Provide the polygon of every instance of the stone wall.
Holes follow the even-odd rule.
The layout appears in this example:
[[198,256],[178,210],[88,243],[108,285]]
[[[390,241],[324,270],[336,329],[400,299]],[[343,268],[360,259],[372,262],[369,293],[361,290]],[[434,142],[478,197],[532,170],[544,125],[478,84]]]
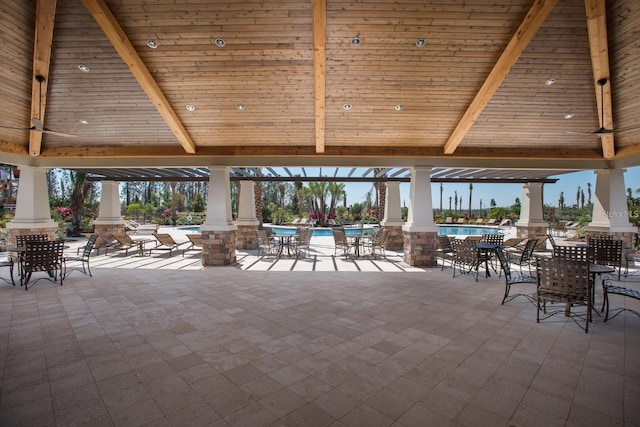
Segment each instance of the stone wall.
[[114,234],[124,234],[125,232],[124,228],[124,224],[95,224],[94,229],[94,234],[95,234],[105,239]]
[[635,243],[636,233],[632,232],[617,232],[595,231],[588,231],[588,235],[591,236],[607,235],[611,235],[615,236],[615,238],[619,240],[623,240],[623,247],[628,248],[633,248]]
[[538,247],[545,247],[548,231],[548,226],[544,226],[524,227],[516,226],[517,232],[517,237],[528,239],[539,239]]
[[234,264],[236,261],[236,230],[222,231],[216,231],[202,230],[203,241],[202,262],[204,266],[222,266]]
[[411,266],[420,267],[433,267],[437,266],[436,249],[437,251],[437,232],[403,232],[404,246],[404,262]]

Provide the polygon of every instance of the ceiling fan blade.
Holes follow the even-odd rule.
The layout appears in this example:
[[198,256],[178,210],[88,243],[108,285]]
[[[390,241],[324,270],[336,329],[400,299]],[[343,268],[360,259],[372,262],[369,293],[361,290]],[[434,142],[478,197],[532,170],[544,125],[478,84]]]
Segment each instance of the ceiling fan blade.
[[78,136],[76,135],[68,134],[57,132],[51,130],[45,129],[41,130],[41,132],[45,134],[56,135],[56,136],[67,137],[75,138]]
[[33,127],[30,130],[42,132],[42,133],[54,135],[64,137],[78,137],[75,135],[67,134],[50,130],[51,129],[45,129],[41,120],[37,118],[32,118]]

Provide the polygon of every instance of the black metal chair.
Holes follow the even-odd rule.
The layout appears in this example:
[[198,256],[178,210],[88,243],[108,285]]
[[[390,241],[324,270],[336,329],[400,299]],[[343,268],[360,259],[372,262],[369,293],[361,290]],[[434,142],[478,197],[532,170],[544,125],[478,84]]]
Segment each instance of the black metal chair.
[[446,235],[438,235],[439,247],[437,250],[436,255],[439,255],[442,259],[441,272],[444,268],[445,264],[445,260],[448,258],[451,266],[453,266],[453,260],[455,252],[455,249],[453,245],[450,237]]
[[1,276],[0,277],[2,280],[15,286],[15,281],[13,276],[14,264],[14,260],[7,256],[5,260],[0,261],[0,268],[5,267],[9,267],[9,271],[10,279],[5,278]]
[[529,274],[531,277],[533,274],[531,267],[534,262],[533,253],[538,243],[538,239],[528,239],[525,244],[524,248],[520,251],[514,251],[509,253],[508,261],[519,266],[521,276],[523,274],[522,270],[524,265],[528,266]]
[[64,243],[61,239],[54,241],[30,241],[26,242],[24,254],[21,264],[21,285],[25,285],[25,290],[28,290],[28,284],[34,273],[39,272],[46,272],[50,281],[57,282],[59,276],[61,287],[63,284],[63,251]]
[[477,282],[479,273],[478,271],[480,265],[487,262],[487,257],[483,255],[476,245],[477,242],[472,240],[461,240],[455,239],[453,243],[455,250],[453,269],[453,277],[456,277],[456,267],[461,274],[472,274]]
[[[98,235],[91,235],[85,245],[82,249],[82,253],[75,256],[66,255],[63,259],[63,277],[65,278],[73,271],[82,271],[86,275],[92,276],[90,268],[90,257],[97,239]],[[67,267],[68,263],[80,263],[80,265],[72,266],[70,269]]]
[[[535,277],[526,275],[520,275],[512,276],[511,272],[510,265],[505,254],[500,248],[495,251],[500,264],[502,272],[505,277],[505,292],[501,304],[508,302],[519,296],[522,296],[528,299],[534,306],[536,305],[535,294],[535,285],[537,281]],[[532,289],[529,294],[524,293],[510,294],[511,288],[514,285],[530,285]]]
[[[537,288],[537,323],[556,314],[561,313],[575,321],[581,327],[575,318],[585,318],[585,323],[583,328],[587,333],[591,317],[592,305],[590,276],[588,262],[570,260],[557,257],[549,258],[537,257],[536,262]],[[547,303],[563,303],[563,308],[547,311]],[[571,309],[576,306],[583,306],[587,308],[586,313],[580,315]],[[542,311],[545,317],[539,316]]]

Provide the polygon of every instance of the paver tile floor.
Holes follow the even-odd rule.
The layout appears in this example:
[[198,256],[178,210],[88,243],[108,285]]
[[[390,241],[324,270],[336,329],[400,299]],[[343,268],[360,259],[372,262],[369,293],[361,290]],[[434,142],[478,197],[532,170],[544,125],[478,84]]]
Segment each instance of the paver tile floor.
[[[451,268],[412,268],[403,263],[400,254],[389,253],[389,260],[344,260],[334,257],[319,251],[312,267],[310,259],[292,260],[262,260],[251,251],[239,252],[237,266],[202,268],[197,251],[174,255],[160,254],[151,257],[102,255],[92,259],[93,278],[74,272],[59,286],[43,280],[28,290],[0,284],[0,426],[171,426],[478,426],[583,426],[640,425],[640,363],[640,318],[627,312],[606,323],[596,316],[587,335],[572,321],[561,317],[536,324],[535,307],[521,297],[502,306],[503,278],[452,277]],[[638,303],[620,298],[611,302],[617,306]]]

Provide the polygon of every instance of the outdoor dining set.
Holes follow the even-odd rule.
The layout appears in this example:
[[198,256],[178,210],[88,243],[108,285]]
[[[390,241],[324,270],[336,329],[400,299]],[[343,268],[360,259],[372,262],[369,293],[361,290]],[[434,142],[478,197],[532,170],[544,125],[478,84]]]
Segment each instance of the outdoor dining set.
[[[611,295],[619,295],[640,301],[639,281],[633,281],[629,272],[629,268],[634,259],[632,250],[624,247],[623,241],[609,235],[594,235],[585,242],[558,245],[551,234],[544,240],[517,238],[505,240],[501,234],[469,236],[465,239],[457,239],[439,235],[440,246],[437,252],[442,260],[442,270],[447,260],[453,270],[453,275],[471,274],[478,282],[479,269],[484,268],[486,277],[491,277],[491,269],[505,280],[505,292],[501,303],[504,304],[520,296],[526,298],[537,308],[536,321],[544,320],[560,312],[578,322],[577,318],[584,320],[583,328],[587,333],[593,314],[599,316],[603,313],[605,322],[626,310],[640,316],[640,312],[630,308],[623,307],[610,310],[609,301]],[[602,308],[598,310],[595,303],[596,283],[602,283]],[[511,292],[512,287],[523,285],[524,289],[515,294]],[[586,307],[585,311],[577,312],[576,307]],[[519,271],[513,272],[511,266],[517,266]],[[546,239],[550,242],[550,248],[545,247]],[[623,275],[626,281],[621,281]]]

